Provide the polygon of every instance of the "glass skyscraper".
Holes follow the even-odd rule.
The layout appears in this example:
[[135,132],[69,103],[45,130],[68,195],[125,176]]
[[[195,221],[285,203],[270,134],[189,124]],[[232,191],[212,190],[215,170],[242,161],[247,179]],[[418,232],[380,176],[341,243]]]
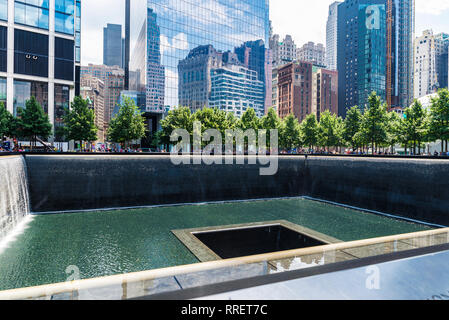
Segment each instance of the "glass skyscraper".
[[413,48],[414,26],[414,0],[348,0],[338,5],[338,17],[337,66],[339,73],[339,114],[344,117],[348,108],[357,105],[364,109],[370,93],[374,91],[391,107],[408,107],[413,96]]
[[[219,107],[225,110],[239,110],[244,112],[249,106],[255,107],[258,114],[263,115],[266,108],[271,105],[271,69],[268,46],[269,36],[269,9],[268,0],[209,0],[198,1],[176,0],[132,0],[130,4],[130,71],[129,76],[130,90],[146,91],[146,112],[163,113],[168,107],[189,106],[193,111],[208,106]],[[233,87],[237,83],[245,83],[238,93],[232,93]],[[224,105],[218,105],[222,100]],[[232,104],[232,108],[227,107]]]
[[123,69],[123,52],[124,48],[122,38],[122,26],[118,24],[109,24],[108,22],[107,27],[103,28],[103,64],[109,66],[118,66]]

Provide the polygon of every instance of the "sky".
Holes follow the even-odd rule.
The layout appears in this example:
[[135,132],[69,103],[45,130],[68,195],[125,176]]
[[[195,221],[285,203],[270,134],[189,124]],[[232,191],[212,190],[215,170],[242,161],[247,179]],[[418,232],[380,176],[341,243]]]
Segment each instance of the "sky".
[[[274,32],[283,37],[289,33],[297,45],[301,46],[309,41],[325,44],[326,36],[326,24],[329,6],[335,0],[270,0],[270,17],[272,21]],[[124,25],[124,6],[125,0],[84,0],[82,4],[82,64],[87,65],[88,63],[101,64],[103,59],[103,28],[109,23],[120,24]],[[424,29],[433,29],[434,33],[449,32],[449,0],[416,0],[416,35],[420,35]]]

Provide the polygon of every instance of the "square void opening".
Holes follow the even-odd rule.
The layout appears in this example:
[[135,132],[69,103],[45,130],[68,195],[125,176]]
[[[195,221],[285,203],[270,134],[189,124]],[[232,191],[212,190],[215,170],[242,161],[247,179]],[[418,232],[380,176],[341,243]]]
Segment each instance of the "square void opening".
[[295,249],[318,246],[326,244],[326,243],[280,225],[265,225],[255,227],[241,228],[203,232],[193,233],[194,236],[221,258],[225,259],[262,254]]

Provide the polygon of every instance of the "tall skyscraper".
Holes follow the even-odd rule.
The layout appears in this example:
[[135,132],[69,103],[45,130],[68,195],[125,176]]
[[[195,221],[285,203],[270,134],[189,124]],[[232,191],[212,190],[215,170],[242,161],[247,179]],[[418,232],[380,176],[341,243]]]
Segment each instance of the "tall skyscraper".
[[81,0],[52,1],[28,1],[0,0],[0,97],[6,104],[8,110],[16,115],[19,107],[25,107],[25,103],[31,96],[35,96],[44,109],[55,129],[62,124],[62,117],[74,96],[79,93],[79,89],[81,17]]
[[362,109],[366,105],[368,96],[374,91],[391,107],[408,107],[413,98],[413,48],[414,26],[414,0],[348,0],[338,5],[337,65],[339,73],[339,114],[345,116],[347,109],[358,104]]
[[[391,83],[392,90],[391,97],[391,106],[405,108],[409,106],[413,101],[414,48],[415,32],[415,0],[387,0],[387,7],[391,8],[392,16],[391,22],[393,30],[391,40],[393,41],[392,50],[393,54],[391,56],[393,57]],[[387,94],[387,103],[390,98]]]
[[338,14],[338,6],[342,2],[333,2],[329,7],[329,11],[327,23],[326,28],[326,53],[325,64],[329,70],[337,70],[337,38],[338,32],[337,34]]
[[122,26],[117,24],[108,24],[103,30],[103,64],[109,66],[118,66],[123,69],[123,50],[124,52],[122,37]]
[[130,30],[131,26],[130,19],[130,11],[131,9],[130,0],[125,0],[125,36],[124,41],[125,39],[124,52],[124,60],[125,82],[125,90],[129,90],[129,73],[130,51]]
[[448,58],[449,34],[442,34],[434,35],[432,30],[425,30],[421,36],[415,39],[415,61],[414,84],[414,98],[419,98],[433,93],[442,88],[447,88],[448,79]]
[[181,87],[193,89],[193,85],[183,83],[184,77],[195,82],[202,76],[210,80],[212,72],[202,54],[198,53],[200,57],[194,74],[180,74],[178,70],[182,69],[182,61],[188,59],[196,49],[208,51],[210,45],[219,53],[231,52],[237,54],[244,68],[257,73],[257,80],[264,83],[264,108],[271,104],[271,63],[269,59],[269,11],[268,0],[249,0],[237,2],[228,2],[213,0],[206,3],[181,0],[165,3],[158,0],[132,0],[130,4],[130,17],[129,21],[131,52],[129,80],[130,78],[130,90],[145,91],[147,96],[147,112],[162,114],[169,107],[194,104],[201,108],[207,105],[211,94],[211,88],[205,86],[198,80],[197,96],[184,99],[189,96],[190,92],[181,92]]

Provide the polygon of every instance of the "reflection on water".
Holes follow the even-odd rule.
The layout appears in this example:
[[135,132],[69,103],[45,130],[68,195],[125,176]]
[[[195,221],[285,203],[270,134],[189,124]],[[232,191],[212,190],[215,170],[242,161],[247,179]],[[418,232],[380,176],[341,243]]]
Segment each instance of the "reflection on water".
[[323,265],[325,264],[324,254],[320,259],[312,258],[310,259],[299,257],[291,259],[287,259],[277,262],[276,263],[276,269],[271,271],[270,273],[277,273],[296,270],[313,267]]

